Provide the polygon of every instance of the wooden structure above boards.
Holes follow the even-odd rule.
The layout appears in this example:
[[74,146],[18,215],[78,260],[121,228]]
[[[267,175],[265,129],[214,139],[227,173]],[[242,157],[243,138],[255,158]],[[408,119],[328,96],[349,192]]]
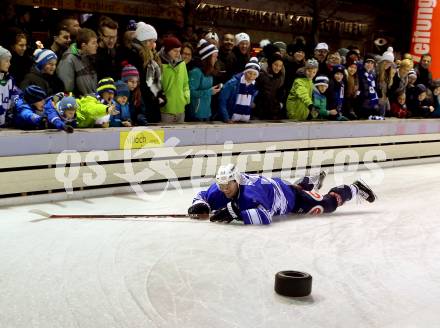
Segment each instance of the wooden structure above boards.
[[104,0],[16,0],[13,2],[17,5],[50,8],[56,8],[60,10],[68,10],[86,12],[92,12],[123,15],[129,15],[139,17],[151,17],[170,20],[176,20],[183,17],[182,7],[175,1],[164,0],[159,3],[158,2],[144,1],[126,1]]

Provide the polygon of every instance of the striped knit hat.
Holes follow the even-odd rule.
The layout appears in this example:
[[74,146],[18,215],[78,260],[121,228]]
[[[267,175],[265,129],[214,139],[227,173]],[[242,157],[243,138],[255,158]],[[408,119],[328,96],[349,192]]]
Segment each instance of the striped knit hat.
[[417,74],[415,70],[413,69],[411,69],[408,74],[408,76],[413,75],[417,78]]
[[26,102],[30,105],[31,105],[45,99],[47,96],[46,92],[40,87],[36,85],[28,85],[30,86],[26,87],[23,93],[23,97]]
[[327,76],[323,75],[320,75],[315,78],[315,80],[314,85],[317,86],[321,85],[326,86],[328,87],[329,83],[329,78]]
[[51,60],[57,60],[57,56],[56,55],[52,50],[48,49],[36,49],[34,52],[34,59],[36,66],[39,70],[42,70],[45,65]]
[[216,46],[210,43],[206,40],[205,39],[201,39],[199,42],[198,47],[198,52],[201,60],[203,60],[209,57],[210,55],[214,53],[218,53],[218,50]]
[[259,74],[260,70],[260,66],[257,58],[255,57],[251,57],[249,61],[245,66],[245,68],[244,72],[251,71],[253,71],[257,73],[257,77]]
[[99,81],[98,84],[97,90],[98,94],[102,94],[104,92],[115,93],[116,89],[115,84],[113,79],[109,77],[105,78],[104,78]]
[[131,77],[135,77],[139,78],[139,73],[136,67],[132,65],[127,62],[124,62],[122,63],[123,67],[121,74],[121,80],[125,82],[127,82]]

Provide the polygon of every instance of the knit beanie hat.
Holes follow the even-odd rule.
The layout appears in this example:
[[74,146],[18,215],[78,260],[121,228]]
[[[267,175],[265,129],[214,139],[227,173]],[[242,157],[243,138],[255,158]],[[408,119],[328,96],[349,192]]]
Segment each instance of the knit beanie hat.
[[332,75],[335,75],[336,73],[340,73],[344,74],[345,72],[344,66],[342,65],[336,64],[338,65],[334,65],[332,69]]
[[153,40],[157,40],[157,33],[154,27],[150,25],[143,22],[138,22],[136,26],[136,29],[135,38],[139,41]]
[[201,60],[205,60],[204,59],[209,57],[210,55],[214,53],[218,53],[218,50],[216,46],[210,43],[204,39],[201,39],[198,45],[198,52]]
[[431,83],[433,89],[440,87],[440,79],[436,79],[432,81],[432,85]]
[[345,65],[347,68],[351,66],[351,65],[355,65],[357,67],[359,62],[356,60],[350,57],[349,56],[346,60],[346,64]]
[[240,42],[246,41],[250,42],[250,38],[249,35],[243,32],[236,34],[235,37],[235,44],[236,46],[239,45]]
[[305,64],[305,68],[307,69],[308,68],[313,68],[318,69],[319,65],[318,61],[317,60],[312,58],[313,59],[308,59]]
[[272,44],[277,47],[278,47],[279,50],[282,50],[287,51],[287,46],[285,42],[279,41],[277,41]]
[[260,66],[257,58],[255,57],[251,57],[249,61],[245,66],[245,68],[244,72],[251,71],[253,71],[257,73],[257,77],[259,74],[260,70]]
[[137,28],[137,24],[135,20],[129,20],[129,21],[127,25],[126,31],[136,31]]
[[34,52],[34,59],[36,66],[39,70],[42,70],[47,63],[51,60],[57,60],[57,56],[56,55],[52,50],[48,49],[36,49]]
[[165,52],[168,52],[176,48],[180,48],[182,47],[182,43],[175,37],[171,37],[173,36],[165,38],[164,38],[162,42],[162,46],[164,47]]
[[427,89],[425,85],[423,84],[417,84],[416,89],[416,95],[418,96],[422,93],[427,91]]
[[98,84],[97,90],[98,94],[102,94],[104,92],[115,93],[116,89],[115,84],[113,79],[109,77],[105,78],[104,78],[99,81]]
[[125,82],[127,82],[131,77],[135,77],[139,78],[139,73],[136,67],[132,65],[125,61],[122,63],[123,67],[121,74],[121,80]]
[[417,74],[415,70],[413,69],[411,69],[408,74],[408,77],[412,75],[416,77],[417,79]]
[[45,99],[47,96],[45,91],[40,87],[36,85],[31,85],[27,87],[26,87],[23,94],[23,97],[26,102],[31,105]]
[[9,60],[12,56],[10,52],[10,51],[5,48],[1,46],[0,47],[0,59],[5,59],[9,58]]
[[376,61],[374,55],[370,54],[367,54],[364,58],[364,63],[369,62],[367,61],[371,61],[375,63],[376,63]]
[[327,43],[321,42],[323,43],[318,43],[315,48],[315,50],[324,50],[329,51],[329,47],[328,47]]
[[64,116],[64,112],[67,110],[76,110],[78,107],[77,103],[75,98],[71,96],[66,96],[68,97],[64,97],[58,102],[57,107],[57,109],[60,114],[60,115]]
[[388,50],[384,52],[381,58],[382,61],[386,60],[392,62],[394,62],[395,56],[394,58],[393,49],[392,47],[388,47],[387,49]]
[[283,61],[283,57],[280,53],[276,52],[277,53],[273,53],[269,58],[268,56],[268,64],[271,65],[276,61]]
[[128,88],[128,86],[125,82],[121,81],[117,81],[116,83],[115,81],[116,93],[116,97],[123,96],[129,97],[130,96],[130,92]]
[[211,39],[217,41],[215,42],[219,42],[219,38],[217,33],[210,31],[212,32],[208,32],[205,36],[206,41],[207,40]]
[[315,80],[314,85],[316,86],[323,85],[328,87],[329,83],[329,78],[327,76],[323,75],[320,75],[315,78]]

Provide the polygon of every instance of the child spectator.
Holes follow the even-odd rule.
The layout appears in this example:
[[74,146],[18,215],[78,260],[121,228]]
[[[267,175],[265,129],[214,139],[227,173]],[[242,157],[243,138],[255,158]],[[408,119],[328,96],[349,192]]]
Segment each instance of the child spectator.
[[164,123],[183,123],[185,119],[185,107],[190,101],[189,81],[185,63],[181,58],[180,52],[182,45],[178,39],[174,37],[168,37],[163,40],[163,46],[159,53],[162,63],[162,84],[163,90],[167,99],[167,103],[161,109],[161,121]]
[[96,33],[89,29],[83,28],[79,30],[76,40],[63,55],[58,65],[57,72],[58,77],[64,82],[65,89],[64,91],[73,93],[78,96],[83,96],[93,93],[96,88],[97,78],[97,74],[93,62],[93,56],[96,55],[98,46]]
[[436,118],[440,118],[440,79],[437,79],[432,81],[434,104],[434,112],[430,113],[432,114],[431,116]]
[[435,110],[431,102],[427,97],[427,90],[426,86],[422,84],[418,84],[416,87],[416,96],[417,96],[416,100],[412,105],[410,109],[414,116],[424,117],[426,118],[431,117],[431,115],[434,111]]
[[57,57],[55,53],[51,50],[47,49],[36,49],[34,53],[34,65],[31,70],[24,78],[24,79],[20,85],[20,89],[25,89],[29,85],[36,85],[43,89],[47,95],[53,95],[60,92],[64,92],[64,84],[60,78],[55,74],[57,62]]
[[284,92],[284,86],[285,72],[284,68],[283,57],[279,52],[275,52],[267,58],[267,63],[261,66],[261,72],[257,80],[257,87],[259,91],[259,95],[256,99],[256,116],[261,119],[276,120],[285,118],[285,109],[283,112]]
[[116,109],[119,113],[115,115],[110,115],[110,127],[130,127],[132,126],[131,122],[131,118],[128,100],[130,93],[129,89],[126,83],[122,81],[118,81],[115,83],[116,89]]
[[[329,83],[329,88],[327,92],[328,96],[327,99],[328,103],[328,107],[331,112],[328,117],[328,118],[332,120],[345,121],[349,120],[344,116],[342,115],[342,111],[344,104],[344,96],[345,86],[343,81],[345,69],[342,65],[337,64],[332,67],[332,77]],[[333,115],[335,112],[331,110],[336,110],[336,115]]]
[[15,127],[24,130],[43,129],[47,129],[47,119],[44,114],[44,109],[45,99],[47,96],[43,89],[39,87],[34,85],[30,85],[24,90],[23,95],[19,97],[16,101],[15,122]]
[[12,114],[12,110],[15,98],[19,95],[20,91],[17,87],[13,78],[9,73],[11,54],[8,50],[0,46],[0,95],[1,99],[0,110],[0,128],[5,127],[10,124],[9,119]]
[[384,113],[380,111],[379,104],[379,100],[376,88],[376,80],[375,69],[376,61],[372,55],[366,55],[364,59],[364,63],[362,68],[359,72],[359,102],[360,104],[356,113],[359,118],[378,119],[383,119]]
[[[405,90],[406,96],[406,102],[410,108],[411,106],[412,108],[413,104],[417,101],[417,89],[416,87],[417,75],[416,71],[412,68],[408,74],[408,83]],[[401,89],[401,91],[399,94],[403,91]]]
[[109,126],[110,116],[118,114],[114,104],[108,105],[101,103],[97,98],[92,95],[88,95],[77,100],[78,105],[77,112],[77,120],[79,128],[85,128],[100,127],[105,128]]
[[401,91],[397,94],[397,99],[391,102],[391,113],[393,117],[402,118],[407,118],[411,116],[411,112],[408,109],[406,103],[406,96],[405,92]]
[[143,100],[140,88],[139,74],[138,70],[127,62],[123,62],[123,68],[121,74],[121,80],[127,84],[129,91],[129,98],[128,100],[132,124],[140,126],[144,126],[148,124],[146,114],[146,107]]
[[98,83],[98,84],[95,95],[98,101],[106,105],[110,105],[114,103],[114,98],[116,90],[116,87],[113,79],[109,77],[101,79]]
[[329,115],[336,116],[337,112],[335,109],[327,110],[327,101],[326,92],[328,88],[329,84],[329,80],[327,76],[321,75],[315,78],[314,86],[313,91],[313,104],[315,108],[312,113],[311,116],[316,118],[327,119]]
[[317,59],[310,59],[306,62],[302,77],[299,77],[295,79],[291,90],[288,97],[286,105],[287,111],[287,117],[290,119],[301,121],[307,120],[312,111],[316,111],[313,104],[312,94],[313,90],[313,79],[317,73],[319,65]]
[[218,50],[216,46],[203,39],[199,43],[198,51],[200,60],[195,63],[195,67],[189,72],[190,97],[191,101],[188,107],[188,116],[187,120],[204,121],[208,121],[211,116],[211,100],[212,96],[217,94],[222,90],[220,85],[213,86],[213,75],[215,71],[215,66],[218,56]]
[[258,92],[255,81],[259,74],[260,68],[257,57],[252,57],[245,66],[245,70],[241,73],[237,74],[224,85],[219,97],[219,113],[223,121],[228,123],[239,122],[239,121],[246,122],[250,120],[251,111],[254,104],[254,100]]
[[69,96],[67,97],[63,97],[59,100],[60,96],[56,95],[47,99],[44,107],[44,111],[49,123],[49,128],[54,128],[59,130],[63,130],[68,133],[73,133],[76,126],[76,110],[78,106],[76,101],[74,97]]

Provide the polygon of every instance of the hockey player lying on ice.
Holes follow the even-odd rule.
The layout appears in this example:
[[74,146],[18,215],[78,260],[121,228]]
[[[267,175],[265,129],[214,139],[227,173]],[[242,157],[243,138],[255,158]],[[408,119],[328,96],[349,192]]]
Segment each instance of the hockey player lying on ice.
[[279,178],[268,178],[257,175],[239,173],[234,164],[228,164],[219,168],[216,177],[216,183],[212,184],[208,190],[199,192],[188,211],[188,215],[200,215],[214,213],[209,219],[214,222],[230,222],[237,219],[247,224],[270,224],[274,215],[281,215],[291,213],[302,213],[317,214],[333,212],[338,207],[357,196],[371,203],[375,201],[376,197],[372,190],[363,182],[357,181],[350,185],[343,185],[330,189],[329,193],[323,196],[313,191],[319,189],[325,176],[323,171],[319,176],[305,177],[293,185]]

